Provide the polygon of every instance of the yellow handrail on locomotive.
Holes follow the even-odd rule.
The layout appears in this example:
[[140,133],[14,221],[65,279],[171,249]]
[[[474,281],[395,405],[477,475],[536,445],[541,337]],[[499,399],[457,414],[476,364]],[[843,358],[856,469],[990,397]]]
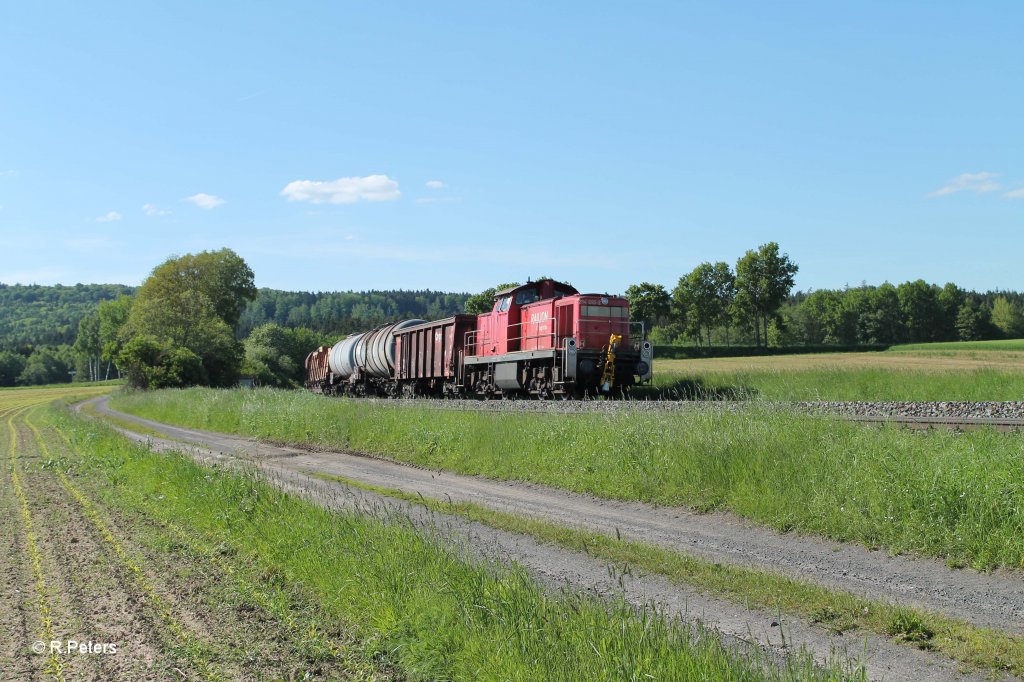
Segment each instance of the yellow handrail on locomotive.
[[601,389],[605,392],[609,392],[614,382],[615,376],[615,366],[616,352],[622,339],[622,335],[611,334],[609,341],[605,364],[601,380]]

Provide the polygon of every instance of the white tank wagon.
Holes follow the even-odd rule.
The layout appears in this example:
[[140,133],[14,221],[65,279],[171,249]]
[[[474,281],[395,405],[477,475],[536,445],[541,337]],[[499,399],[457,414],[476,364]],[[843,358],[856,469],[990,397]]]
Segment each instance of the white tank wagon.
[[395,332],[406,328],[425,323],[420,319],[410,319],[399,322],[380,326],[370,331],[349,336],[337,342],[330,350],[328,356],[328,364],[332,377],[333,392],[363,395],[368,394],[390,395],[394,382],[389,381],[393,378],[395,363]]

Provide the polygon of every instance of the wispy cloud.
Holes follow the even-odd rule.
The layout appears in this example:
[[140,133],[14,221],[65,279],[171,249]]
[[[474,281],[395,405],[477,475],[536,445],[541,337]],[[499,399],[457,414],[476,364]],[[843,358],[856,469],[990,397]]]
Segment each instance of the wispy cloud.
[[345,177],[330,181],[297,180],[290,183],[279,193],[290,201],[301,201],[313,203],[348,204],[364,201],[376,202],[398,200],[401,195],[397,182],[385,175],[371,175],[363,177]]
[[185,198],[183,201],[189,202],[201,208],[207,209],[207,210],[215,208],[225,203],[225,200],[217,196],[203,193],[199,193]]
[[446,183],[440,180],[431,180],[424,183],[427,188],[436,190],[439,189],[443,189],[447,187]]
[[106,214],[95,218],[95,222],[103,223],[117,221],[121,220],[123,216],[119,212],[115,211],[111,211]]
[[999,174],[988,172],[964,173],[954,178],[928,195],[934,197],[944,196],[964,191],[980,194],[999,190],[1001,186],[996,180]]
[[1005,198],[1016,199],[1024,199],[1024,187],[1016,189],[1007,192],[1003,195]]
[[152,217],[169,215],[170,211],[156,205],[147,203],[142,206],[142,209],[146,215]]

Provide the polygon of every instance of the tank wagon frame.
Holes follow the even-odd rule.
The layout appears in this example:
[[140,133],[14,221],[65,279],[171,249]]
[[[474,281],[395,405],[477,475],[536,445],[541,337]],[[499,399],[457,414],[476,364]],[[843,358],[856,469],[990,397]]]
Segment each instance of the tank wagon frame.
[[457,315],[437,321],[408,320],[347,337],[330,348],[320,347],[306,358],[307,389],[330,394],[412,397],[420,396],[502,398],[506,397],[569,398],[602,395],[621,396],[634,384],[650,382],[652,375],[653,346],[644,339],[642,324],[630,321],[628,303],[624,298],[602,294],[580,294],[573,287],[547,279],[496,292],[492,312],[478,315]]

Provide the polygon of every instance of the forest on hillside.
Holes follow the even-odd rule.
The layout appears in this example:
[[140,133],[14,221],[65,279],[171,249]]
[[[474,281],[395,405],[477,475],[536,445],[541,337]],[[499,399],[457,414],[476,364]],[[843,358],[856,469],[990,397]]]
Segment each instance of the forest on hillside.
[[[951,283],[941,286],[923,281],[792,292],[792,276],[797,266],[773,249],[747,252],[734,269],[726,263],[702,264],[680,279],[674,290],[645,282],[628,288],[634,318],[645,322],[648,333],[657,345],[697,345],[709,350],[725,346],[823,347],[1024,337],[1024,293],[1012,291],[971,292]],[[54,286],[0,284],[0,386],[27,385],[119,377],[116,356],[121,350],[117,337],[139,289],[117,284]],[[242,369],[258,376],[263,366],[274,368],[281,383],[299,381],[304,354],[317,345],[388,322],[409,318],[438,319],[473,308],[488,295],[432,291],[296,292],[254,287],[229,331],[243,348],[247,363]],[[757,309],[750,302],[767,300],[764,291],[771,292],[773,301]],[[777,273],[775,283],[764,277],[764,271]]]

